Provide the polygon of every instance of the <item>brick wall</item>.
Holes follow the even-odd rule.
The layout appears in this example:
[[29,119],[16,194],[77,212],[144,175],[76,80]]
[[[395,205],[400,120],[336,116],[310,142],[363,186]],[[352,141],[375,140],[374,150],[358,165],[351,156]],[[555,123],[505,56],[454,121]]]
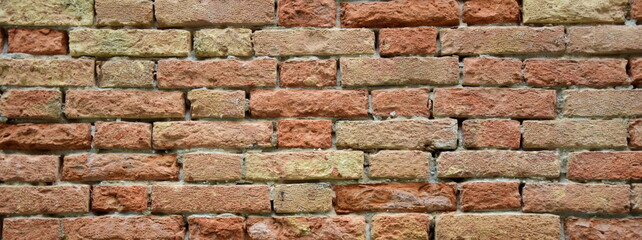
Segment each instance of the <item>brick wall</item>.
[[3,239],[120,239],[263,240],[286,239],[320,240],[577,239],[642,239],[642,89],[642,25],[642,0],[407,0],[385,1],[317,0],[1,0],[0,5],[0,115],[0,219]]

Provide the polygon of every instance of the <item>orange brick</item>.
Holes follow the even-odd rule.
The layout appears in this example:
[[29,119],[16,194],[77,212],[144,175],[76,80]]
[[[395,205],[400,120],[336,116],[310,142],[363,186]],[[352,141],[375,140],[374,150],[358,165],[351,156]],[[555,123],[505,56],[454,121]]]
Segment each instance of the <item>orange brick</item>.
[[9,28],[8,33],[9,53],[24,53],[38,55],[66,55],[68,52],[68,39],[66,31],[62,30],[44,29]]
[[368,117],[368,93],[366,89],[350,90],[315,90],[293,89],[275,89],[273,90],[252,90],[250,93],[250,100],[249,105],[251,116],[258,118],[295,117],[322,117],[351,118]]
[[[269,185],[240,185],[236,186],[192,185],[156,185],[152,187],[152,212],[157,213],[201,213],[205,212],[214,213],[269,213],[271,209],[269,189]],[[214,202],[218,204],[210,204]]]
[[64,160],[62,178],[66,181],[92,181],[115,180],[177,180],[179,172],[176,154],[161,155],[149,154],[136,154],[110,153],[102,154],[84,153],[80,154],[65,155]]
[[405,117],[419,116],[430,117],[430,110],[429,89],[424,88],[422,89],[397,89],[375,90],[372,91],[372,107],[373,111],[372,114],[376,116],[386,117],[407,116]]
[[479,24],[502,23],[518,23],[520,19],[520,7],[517,0],[465,0],[463,7],[463,21],[468,24]]
[[57,185],[55,186],[0,186],[0,214],[7,215],[11,215],[16,214],[20,215],[31,214],[52,214],[75,213],[84,213],[89,212],[90,185]]
[[642,152],[580,152],[576,153],[570,153],[568,159],[568,163],[567,178],[575,180],[615,180],[619,179],[624,180],[642,180],[642,169],[638,166],[642,166]]
[[378,212],[382,211],[391,212],[423,212],[446,211],[453,211],[457,208],[456,191],[456,185],[451,183],[427,183],[418,182],[414,183],[398,183],[376,184],[336,185],[334,185],[335,196],[335,212],[340,213],[367,212]]
[[337,73],[337,64],[335,60],[287,60],[289,61],[282,62],[280,66],[280,87],[322,87],[337,86],[337,81],[336,77]]
[[466,182],[461,185],[461,208],[465,211],[471,211],[497,209],[516,209],[521,207],[521,197],[519,190],[520,182]]
[[279,120],[277,123],[277,132],[278,148],[330,148],[332,145],[332,121],[328,120]]
[[369,28],[403,27],[422,26],[453,26],[459,24],[459,6],[457,1],[453,0],[443,0],[441,1],[396,1],[374,2],[345,2],[341,3],[341,27],[356,28],[364,27]]
[[232,181],[241,179],[241,164],[242,160],[241,155],[236,154],[216,153],[188,153],[183,155],[183,177],[185,181]]
[[128,217],[114,216],[90,216],[92,217],[68,218],[62,219],[62,227],[65,239],[73,240],[88,239],[116,239],[124,237],[134,239],[182,239],[185,234],[185,224],[182,216],[132,216]]
[[188,217],[190,239],[199,240],[221,239],[230,240],[245,240],[245,219],[242,217]]
[[148,123],[128,122],[104,122],[100,121],[95,123],[94,147],[100,149],[151,149],[152,124]]
[[379,31],[379,40],[380,54],[384,56],[421,55],[425,55],[436,54],[437,50],[437,28],[384,28]]
[[7,182],[55,182],[58,178],[58,172],[60,161],[60,157],[56,155],[33,155],[11,154],[4,155],[0,155],[0,181]]
[[516,149],[520,148],[521,135],[520,122],[513,120],[485,120],[471,119],[464,121],[462,126],[464,147],[472,149],[477,148],[489,148],[512,149]]
[[469,86],[506,86],[517,85],[522,82],[522,63],[520,59],[502,58],[473,57],[475,58],[464,58],[464,85]]
[[[247,226],[247,233],[250,240],[258,240],[271,239],[266,236],[274,236],[274,239],[285,240],[308,239],[366,239],[366,224],[364,216],[349,216],[315,217],[311,217],[249,217],[246,222]],[[300,226],[306,226],[304,231],[301,230]]]
[[62,114],[62,93],[58,90],[16,90],[12,89],[5,92],[0,99],[0,113],[6,117],[20,119],[26,118],[41,119],[59,119]]
[[313,1],[305,0],[282,0],[278,2],[277,15],[278,13],[278,24],[287,27],[334,27],[336,24],[337,5],[334,0],[317,0]]
[[91,149],[91,124],[77,123],[78,124],[35,123],[22,123],[20,124],[0,124],[0,135],[4,137],[0,141],[0,149],[38,150],[68,150]]
[[249,61],[229,60],[202,61],[180,60],[162,60],[158,61],[158,70],[157,79],[159,88],[188,88],[211,87],[271,87],[276,86],[277,74],[277,61],[268,57]]
[[629,140],[629,146],[631,149],[640,150],[642,149],[642,119],[636,119],[630,123],[629,132],[630,139]]
[[542,87],[558,87],[581,86],[599,88],[631,85],[626,70],[627,60],[621,59],[595,59],[583,60],[561,59],[528,59],[524,61],[525,66],[524,73],[525,81],[529,86]]
[[65,109],[65,114],[67,118],[77,119],[82,118],[132,118],[136,119],[143,118],[183,118],[185,114],[185,105],[182,92],[174,91],[170,92],[154,91],[120,90],[69,90],[66,92]]
[[60,225],[60,219],[50,218],[8,218],[4,219],[2,235],[4,239],[22,239],[27,240],[27,239],[50,240],[61,240],[60,234],[61,230]]
[[92,211],[105,212],[141,212],[147,209],[148,199],[148,187],[143,185],[134,186],[128,185],[97,185],[92,187],[92,205],[91,207]]

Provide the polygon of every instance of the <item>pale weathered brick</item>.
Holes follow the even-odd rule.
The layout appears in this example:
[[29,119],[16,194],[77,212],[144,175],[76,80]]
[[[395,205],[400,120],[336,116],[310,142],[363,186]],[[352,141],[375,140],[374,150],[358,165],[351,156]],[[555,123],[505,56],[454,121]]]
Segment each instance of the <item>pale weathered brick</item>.
[[429,28],[385,28],[380,30],[378,41],[379,41],[380,53],[383,56],[420,55],[437,54],[437,29],[433,27]]
[[372,114],[376,116],[386,117],[407,116],[405,117],[420,116],[430,117],[430,111],[429,88],[421,88],[419,89],[396,89],[374,90],[371,92],[372,110]]
[[279,75],[281,87],[322,87],[337,86],[337,64],[336,60],[287,60],[289,61],[282,62],[279,67],[280,69]]
[[269,29],[254,32],[252,38],[254,42],[255,55],[260,56],[289,56],[312,55],[322,56],[337,55],[373,54],[375,50],[375,39],[374,32],[368,29]]
[[217,153],[206,153],[197,152],[193,153],[187,153],[182,156],[183,178],[186,181],[229,181],[240,180],[242,176],[242,158],[240,154]]
[[143,57],[184,57],[188,56],[191,46],[191,39],[190,32],[185,30],[165,30],[143,29],[74,29],[69,32],[69,45],[71,56],[90,56],[103,57],[120,56]]
[[157,213],[201,213],[205,212],[214,213],[269,213],[271,209],[269,194],[270,189],[268,185],[249,185],[227,186],[201,185],[156,185],[152,187],[152,212]]
[[31,239],[46,240],[57,240],[61,239],[60,234],[61,230],[60,225],[60,219],[52,218],[7,218],[4,219],[2,235],[4,239],[23,240]]
[[5,91],[0,99],[0,113],[7,118],[15,118],[20,119],[24,118],[43,119],[58,119],[61,117],[62,109],[62,93],[58,90],[15,90],[11,90]]
[[457,145],[457,121],[453,119],[441,119],[437,120],[407,120],[385,121],[340,121],[335,124],[337,141],[336,144],[338,148],[371,149],[414,149],[418,150],[445,149],[455,149]]
[[521,207],[521,196],[519,190],[520,186],[520,182],[466,182],[461,185],[460,195],[461,193],[461,210],[466,211],[490,210],[499,209],[516,209]]
[[183,118],[185,114],[185,106],[182,92],[176,91],[169,92],[157,91],[114,90],[68,90],[66,93],[65,117],[74,119],[83,118],[132,118],[136,119],[145,118]]
[[203,89],[197,89],[189,92],[187,97],[190,102],[191,111],[190,111],[192,118],[244,118],[246,107],[245,91],[238,90],[238,91],[213,90]]
[[257,26],[274,24],[274,0],[237,0],[233,1],[223,0],[212,0],[208,1],[196,0],[155,0],[155,12],[159,27],[165,28],[174,27],[195,27],[218,26],[232,25],[233,26]]
[[642,119],[636,119],[630,123],[629,132],[630,139],[629,140],[629,146],[631,149],[638,150],[642,150]]
[[249,61],[229,60],[203,61],[179,60],[162,60],[158,62],[158,72],[157,79],[159,88],[187,88],[210,87],[271,87],[276,86],[277,74],[277,60],[269,58],[264,58]]
[[60,157],[56,155],[34,155],[12,154],[4,154],[0,156],[0,181],[7,182],[55,182],[58,178],[58,172],[60,161]]
[[441,55],[464,55],[495,54],[501,55],[524,54],[560,53],[564,51],[566,46],[564,27],[539,27],[512,26],[508,27],[473,27],[454,29],[440,29],[441,49]]
[[99,121],[95,123],[94,147],[100,149],[151,149],[152,125],[151,123],[130,122],[105,122]]
[[15,86],[67,87],[94,86],[94,60],[84,59],[0,59],[0,84],[4,85]]
[[143,27],[152,25],[154,20],[153,13],[153,1],[149,0],[122,0],[118,1],[104,0],[95,0],[96,24],[99,26],[138,26]]
[[632,211],[635,212],[642,212],[642,184],[632,184],[631,206]]
[[571,183],[567,184],[557,183],[527,183],[523,189],[523,212],[556,212],[594,213],[617,214],[625,214],[629,212],[630,185],[585,184],[577,184]]
[[325,184],[280,184],[275,186],[273,192],[274,210],[278,213],[291,213],[322,212],[327,212],[332,210],[332,204],[333,192],[329,185]]
[[627,146],[628,127],[626,122],[615,120],[556,120],[552,121],[523,121],[523,149],[546,149],[567,148],[590,149],[619,148],[623,148]]
[[336,25],[337,5],[334,0],[317,0],[313,1],[305,0],[282,0],[278,2],[277,15],[278,13],[278,24],[287,27],[333,27]]
[[642,89],[620,90],[610,90],[568,90],[564,91],[563,115],[569,117],[642,117]]
[[626,26],[604,25],[598,26],[586,26],[568,27],[567,30],[568,45],[567,50],[569,53],[598,54],[629,54],[642,53],[642,30],[642,26]]
[[555,215],[541,214],[498,214],[444,214],[437,216],[436,221],[435,233],[436,239],[443,240],[474,239],[513,239],[536,240],[559,240],[561,237],[561,230],[560,217]]
[[41,0],[5,0],[0,3],[0,24],[5,25],[47,26],[69,26],[92,25],[94,20],[94,0],[79,0],[75,1],[63,0],[48,0],[45,5]]
[[581,1],[567,0],[523,0],[523,19],[524,23],[550,23],[554,24],[567,23],[623,23],[625,20],[626,12],[628,5],[628,0],[585,0]]
[[341,23],[342,27],[349,27],[356,28],[360,27],[373,28],[400,27],[425,26],[453,26],[459,24],[459,9],[458,2],[454,0],[438,0],[416,1],[395,1],[373,2],[341,2]]
[[182,239],[185,234],[185,224],[182,216],[92,216],[91,217],[71,218],[62,219],[62,227],[65,239],[71,240],[92,239],[116,239],[125,237],[132,239]]
[[[642,58],[631,58],[629,62],[629,71],[632,82],[632,84],[638,86],[642,86]],[[642,1],[638,0],[637,1],[642,3]],[[642,9],[642,4],[641,7]]]
[[454,57],[444,57],[440,58],[430,57],[407,57],[385,58],[363,58],[341,58],[340,61],[343,86],[379,86],[402,85],[454,85],[458,83],[459,73],[458,58]]
[[250,94],[249,107],[252,117],[261,118],[288,117],[324,117],[347,118],[359,118],[368,116],[368,91],[364,89],[352,90],[315,90],[293,89],[273,89],[269,90],[252,90]]
[[504,23],[515,23],[519,22],[521,14],[520,13],[520,6],[518,0],[465,0],[463,7],[463,22],[470,24],[481,24]]
[[430,153],[419,151],[400,151],[384,150],[374,154],[370,154],[368,159],[369,169],[369,177],[374,178],[387,178],[410,179],[426,179],[430,176],[429,162],[432,157]]
[[463,118],[474,117],[506,117],[524,119],[551,119],[556,117],[556,90],[528,89],[477,88],[435,88],[433,114],[438,117],[459,117]]
[[577,153],[570,153],[568,159],[568,165],[567,176],[569,179],[580,180],[614,180],[618,179],[627,180],[642,180],[642,167],[642,152],[579,152]]
[[414,182],[410,183],[361,184],[351,185],[333,185],[336,196],[334,201],[335,205],[335,212],[340,213],[367,212],[424,212],[447,211],[453,211],[457,208],[456,191],[456,184],[452,183],[435,183]]
[[147,210],[148,200],[148,186],[142,185],[98,185],[92,187],[92,197],[91,207],[92,211],[105,212],[141,212]]
[[512,149],[516,149],[520,148],[521,136],[520,122],[515,120],[470,119],[464,121],[462,127],[462,139],[465,148],[473,149],[476,148],[489,148]]
[[268,153],[250,153],[245,158],[245,178],[251,180],[312,180],[335,179],[358,179],[362,177],[364,170],[364,153],[359,151],[316,151],[312,152],[290,152]]
[[590,239],[638,239],[642,238],[642,218],[582,218],[570,217],[565,219],[565,232],[566,238],[571,240]]
[[332,121],[328,120],[301,120],[287,119],[277,121],[277,142],[279,148],[330,148],[332,145]]
[[492,150],[484,151],[468,151],[446,152],[441,153],[437,159],[438,176],[444,178],[505,177],[533,177],[556,178],[560,176],[560,163],[557,152],[545,151],[538,152],[528,151],[514,151]]
[[187,219],[189,226],[189,238],[195,240],[215,240],[219,239],[234,240],[245,240],[245,217],[229,216],[225,216],[223,217],[190,217]]
[[281,240],[316,239],[349,239],[362,240],[366,239],[366,223],[364,216],[311,216],[309,217],[250,217],[246,220],[248,240],[266,240],[277,239]]
[[524,79],[529,86],[542,87],[557,87],[580,86],[599,88],[620,86],[624,86],[632,84],[626,73],[627,60],[623,59],[590,59],[586,60],[582,59],[525,59]]
[[8,53],[22,53],[38,55],[66,55],[68,51],[67,48],[68,43],[66,31],[61,30],[45,29],[10,28],[12,29],[8,29]]
[[196,56],[201,57],[213,57],[236,56],[248,57],[253,55],[252,42],[251,35],[252,37],[252,29],[240,29],[228,28],[226,29],[206,29],[195,32],[194,37],[194,43],[193,43]]
[[427,240],[430,233],[430,222],[432,218],[430,215],[418,213],[408,213],[406,214],[378,214],[373,216],[372,220],[371,235],[373,240]]
[[522,61],[518,59],[504,58],[472,57],[474,58],[466,58],[463,60],[464,66],[464,80],[463,85],[468,86],[504,86],[517,85],[522,82]]
[[123,87],[146,88],[153,87],[155,65],[154,61],[117,59],[115,60],[97,62],[96,70],[98,79],[98,86],[105,88],[106,87],[116,87],[118,88]]
[[271,142],[273,131],[272,122],[266,121],[240,122],[234,122],[188,121],[180,122],[155,122],[153,132],[153,144],[155,149],[196,148],[203,147],[226,148],[239,148],[268,147],[273,146]]
[[0,124],[0,149],[35,150],[68,150],[91,149],[91,124],[81,123],[70,124],[42,123],[22,123],[20,124]]
[[89,212],[90,185],[69,185],[47,186],[21,186],[0,186],[0,214],[7,215],[44,214],[81,213]]
[[62,175],[62,179],[66,181],[92,181],[115,180],[178,180],[179,170],[176,154],[163,155],[127,153],[110,153],[102,154],[84,153],[80,154],[65,155],[64,159]]

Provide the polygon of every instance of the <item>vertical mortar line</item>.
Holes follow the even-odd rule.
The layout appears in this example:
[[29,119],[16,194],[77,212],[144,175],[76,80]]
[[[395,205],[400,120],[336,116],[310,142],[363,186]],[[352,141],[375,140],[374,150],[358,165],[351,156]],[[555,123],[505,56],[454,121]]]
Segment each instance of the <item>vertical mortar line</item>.
[[336,0],[336,23],[335,28],[341,28],[341,4],[342,0]]

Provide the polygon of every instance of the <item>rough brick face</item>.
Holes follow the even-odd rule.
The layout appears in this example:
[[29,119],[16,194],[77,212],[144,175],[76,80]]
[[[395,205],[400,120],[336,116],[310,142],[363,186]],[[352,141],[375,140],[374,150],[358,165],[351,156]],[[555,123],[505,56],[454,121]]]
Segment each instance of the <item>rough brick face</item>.
[[153,87],[155,63],[153,61],[116,59],[102,62],[97,62],[97,66],[96,70],[98,79],[97,78],[98,86],[105,88],[108,87],[113,87],[117,88],[122,87],[142,88]]
[[[629,62],[629,73],[632,80],[632,85],[642,86],[642,58],[631,58]],[[636,1],[638,2],[642,2],[642,1]]]
[[609,219],[603,218],[580,218],[570,217],[565,220],[565,234],[569,240],[590,239],[600,238],[603,239],[635,239],[642,238],[642,218],[613,218]]
[[602,26],[569,27],[567,30],[568,37],[568,52],[578,54],[625,54],[642,53],[642,45],[638,44],[642,41],[642,26],[613,26],[606,25]]
[[556,240],[560,239],[561,231],[560,218],[559,216],[544,214],[487,214],[445,214],[437,217],[435,230],[437,239],[449,240],[478,238],[483,239],[527,239]]
[[250,29],[206,29],[197,31],[194,36],[194,48],[196,56],[201,57],[211,57],[234,56],[252,56],[253,52],[252,47],[252,42],[251,38],[252,32]]
[[291,213],[314,212],[327,212],[332,210],[332,203],[333,191],[328,185],[316,184],[289,184],[285,185],[276,185],[273,191],[274,201],[274,210],[278,213]]
[[8,32],[9,53],[22,53],[38,55],[66,55],[68,51],[67,48],[67,35],[66,31],[47,29],[37,29],[15,28],[10,28]]
[[[274,20],[274,0],[240,0],[236,1],[218,0],[209,1],[193,0],[159,0],[155,2],[155,12],[159,27],[165,28],[174,27],[201,27],[225,25],[229,25],[234,26],[238,25],[257,26],[273,24]],[[210,14],[215,11],[217,14]]]
[[506,86],[517,85],[522,82],[522,63],[520,59],[500,58],[474,57],[472,58],[465,58],[463,62],[464,64],[464,80],[463,85],[468,86]]
[[626,73],[627,60],[621,59],[602,59],[580,60],[550,59],[528,59],[523,63],[525,64],[524,75],[526,83],[531,86],[540,87],[557,87],[580,86],[599,88],[630,85],[630,81]]
[[406,116],[410,117],[415,116],[430,116],[430,110],[429,89],[424,88],[422,89],[399,89],[377,90],[372,91],[372,114],[376,116],[387,117]]
[[438,117],[508,117],[522,119],[550,119],[556,117],[556,92],[552,90],[528,89],[508,89],[486,88],[479,89],[471,88],[439,88],[435,90],[435,97],[433,110],[433,114]]
[[617,179],[632,180],[642,180],[642,152],[581,152],[579,153],[573,153],[569,154],[567,176],[569,179],[580,180],[613,180]]
[[437,42],[437,28],[386,28],[379,31],[379,40],[380,54],[383,56],[417,55],[427,55],[434,54],[438,51],[436,50]]
[[502,23],[515,23],[520,21],[520,7],[517,0],[465,0],[463,7],[463,21],[468,24],[479,24]]
[[125,122],[95,122],[94,147],[100,149],[151,149],[152,124],[147,123]]
[[365,229],[366,225],[364,217],[360,216],[336,216],[332,217],[249,217],[246,222],[248,236],[250,240],[268,240],[272,239],[289,240],[295,240],[299,239],[303,240],[324,239],[366,239],[366,233]]
[[340,62],[342,77],[342,86],[346,87],[361,86],[380,86],[403,85],[452,85],[457,84],[459,75],[458,58],[450,57],[437,58],[429,57],[424,58],[420,57],[375,58],[364,58],[341,58]]
[[359,151],[316,151],[314,152],[289,152],[248,154],[245,159],[245,178],[251,180],[310,180],[333,179],[359,179],[363,174],[364,153]]
[[528,149],[544,149],[567,148],[598,149],[611,148],[622,148],[627,146],[628,127],[625,121],[614,120],[557,120],[553,121],[523,121],[523,148]]
[[177,180],[179,170],[176,155],[133,154],[107,153],[109,154],[93,154],[78,154],[65,156],[63,165],[62,178],[67,181],[92,181],[115,180]]
[[275,59],[268,59],[264,58],[250,61],[228,60],[206,61],[174,60],[163,60],[158,62],[158,74],[157,79],[159,88],[188,88],[211,87],[262,87],[275,86],[277,77],[277,63]]
[[336,25],[337,4],[332,0],[317,0],[313,1],[307,0],[282,0],[278,2],[278,24],[287,27],[332,27]]
[[153,25],[153,2],[149,0],[123,0],[115,2],[107,0],[95,0],[96,24],[99,26],[138,26],[143,27]]
[[429,162],[431,158],[431,154],[429,153],[418,151],[398,151],[384,150],[375,154],[371,154],[368,159],[369,169],[369,176],[372,178],[387,178],[410,179],[425,179],[429,177],[430,170],[429,169]]
[[114,56],[149,57],[186,57],[190,51],[191,39],[190,32],[183,30],[160,30],[138,29],[121,29],[117,30],[107,29],[74,29],[69,32],[69,46],[71,55],[76,57],[83,56],[109,57]]
[[638,89],[630,90],[568,90],[564,91],[565,98],[563,110],[563,115],[570,117],[635,117],[642,116],[642,90]]
[[272,146],[271,139],[272,139],[273,127],[271,122],[262,121],[248,122],[186,122],[158,122],[154,124],[153,135],[153,144],[155,149],[190,148],[204,147],[235,148],[266,147]]
[[245,240],[245,219],[241,217],[189,217],[188,219],[190,239],[197,240],[215,240],[219,239],[236,240]]
[[419,150],[442,149],[452,149],[456,148],[457,140],[457,122],[453,119],[440,119],[438,120],[411,120],[389,121],[341,121],[335,124],[337,141],[336,144],[338,148],[371,149],[415,149]]
[[48,218],[8,218],[4,220],[2,235],[5,239],[26,239],[53,240],[57,240],[61,239],[60,234],[60,219]]
[[287,90],[278,89],[274,90],[251,90],[250,95],[249,107],[252,117],[259,118],[292,117],[321,117],[352,118],[367,117],[368,113],[368,92],[365,90],[312,90],[290,89]]
[[[203,212],[222,213],[270,213],[269,186],[265,185],[237,186],[217,186],[195,185],[156,185],[152,187],[152,212],[157,213],[199,213]],[[214,202],[218,204],[210,204]]]
[[555,183],[527,183],[523,190],[523,211],[528,212],[570,212],[593,213],[624,214],[629,213],[629,203],[630,185],[585,184],[577,184],[571,183],[567,184]]
[[464,147],[472,149],[481,148],[519,149],[521,138],[520,122],[513,120],[477,120],[473,119],[464,121],[462,126]]
[[214,153],[190,153],[182,155],[183,177],[184,181],[232,181],[241,179],[241,169],[242,171],[241,155],[236,154]]
[[0,84],[4,85],[25,87],[28,86],[54,87],[71,86],[71,87],[94,86],[94,61],[87,59],[0,59]]
[[245,92],[243,91],[228,91],[216,90],[196,89],[198,90],[193,90],[188,93],[187,98],[190,102],[192,118],[244,118],[245,116],[246,105]]
[[182,92],[141,91],[107,90],[68,90],[66,96],[66,103],[65,114],[67,118],[77,119],[80,118],[182,118],[185,113],[185,106]]
[[632,184],[631,206],[633,212],[642,212],[642,184]]
[[89,212],[90,185],[61,185],[59,186],[0,186],[0,214],[6,215],[13,214],[23,215],[46,214],[81,213]]
[[[406,0],[402,1],[378,2],[358,2],[354,3],[348,2],[341,3],[341,23],[342,27],[348,27],[357,28],[362,27],[373,28],[425,26],[427,25],[448,26],[458,25],[459,21],[459,7],[457,1],[453,0],[435,0],[421,1]],[[399,11],[399,9],[404,9],[404,11]]]
[[148,187],[143,185],[132,186],[126,185],[100,185],[92,187],[92,204],[91,208],[93,211],[104,212],[141,212],[147,209],[148,199]]
[[621,23],[625,21],[626,9],[628,4],[628,0],[596,0],[574,1],[544,0],[523,0],[523,7],[524,23],[553,23],[557,24],[564,23]]
[[40,155],[4,154],[0,156],[0,181],[7,182],[55,182],[58,178],[58,176],[60,157],[53,155]]
[[334,185],[335,196],[335,212],[340,213],[367,212],[377,212],[381,211],[392,212],[423,212],[446,211],[452,211],[456,209],[457,202],[455,196],[456,188],[456,184],[436,183],[399,183],[377,184],[343,185]]
[[[274,29],[262,30],[254,32],[252,37],[254,44],[255,55],[260,56],[288,56],[311,55],[329,56],[330,55],[344,55],[373,54],[375,50],[374,47],[375,38],[374,34],[371,30],[363,29],[302,29]],[[300,44],[303,42],[307,43],[304,45]]]
[[454,29],[440,29],[441,49],[441,55],[452,55],[456,54],[461,55],[496,54],[502,55],[525,54],[559,53],[565,51],[564,27],[535,27],[516,26],[512,27],[473,27]]
[[372,219],[372,240],[379,240],[385,239],[389,240],[422,240],[427,239],[430,233],[430,224],[431,218],[429,214],[409,213],[407,214],[377,214]]
[[471,151],[445,152],[441,153],[437,160],[438,176],[444,178],[502,177],[534,177],[557,178],[560,173],[560,164],[557,153],[549,151],[534,152],[518,151],[488,150],[484,151]]
[[521,207],[521,197],[519,191],[520,182],[469,182],[461,184],[461,208],[465,211],[472,211],[498,209],[516,209]]
[[126,217],[104,216],[98,217],[87,217],[63,219],[61,224],[64,231],[65,239],[73,240],[88,239],[115,239],[124,236],[134,239],[182,239],[185,233],[185,224],[182,216],[140,216]]
[[633,19],[639,20],[642,19],[642,1],[638,0],[633,0],[631,4],[630,18]]
[[94,1],[90,0],[81,0],[71,2],[67,0],[53,0],[49,1],[45,4],[38,0],[8,0],[0,3],[0,9],[4,9],[0,16],[0,24],[5,25],[47,26],[65,26],[88,25],[93,24]]
[[642,119],[637,119],[633,121],[632,121],[630,125],[629,132],[630,139],[629,140],[629,147],[632,149],[638,150],[642,149]]
[[7,90],[0,99],[0,113],[4,116],[8,118],[23,119],[21,118],[42,119],[57,119],[61,117],[62,109],[62,93],[57,90]]
[[72,124],[23,123],[21,124],[0,124],[0,149],[42,150],[68,150],[91,149],[91,125],[82,123]]
[[337,82],[336,78],[337,74],[337,64],[335,60],[287,60],[289,61],[282,62],[280,66],[280,87],[323,87],[336,86]]
[[330,148],[332,145],[332,121],[326,120],[279,120],[277,123],[277,139],[279,148]]

